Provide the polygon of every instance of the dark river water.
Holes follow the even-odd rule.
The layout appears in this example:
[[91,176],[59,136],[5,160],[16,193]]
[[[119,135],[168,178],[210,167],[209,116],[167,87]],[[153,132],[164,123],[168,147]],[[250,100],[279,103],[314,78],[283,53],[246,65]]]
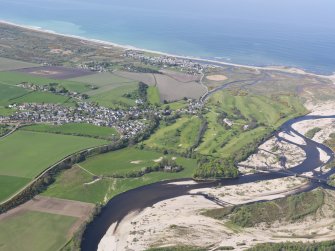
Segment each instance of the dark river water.
[[[174,181],[163,181],[137,188],[126,192],[114,197],[103,208],[100,213],[87,227],[84,233],[81,245],[82,251],[90,251],[97,250],[99,243],[111,225],[116,222],[120,222],[123,218],[131,212],[137,210],[141,210],[147,207],[150,207],[161,201],[188,194],[188,192],[194,189],[215,187],[219,185],[224,186],[235,185],[267,180],[271,180],[296,174],[298,175],[305,172],[309,172],[323,165],[320,159],[319,148],[326,152],[330,158],[328,162],[334,159],[334,154],[331,149],[324,145],[316,142],[307,138],[296,131],[291,127],[294,123],[307,120],[311,120],[323,118],[335,118],[335,116],[306,116],[295,119],[293,119],[284,124],[275,135],[279,140],[287,141],[279,136],[279,132],[285,132],[289,134],[294,133],[305,139],[306,145],[298,145],[305,151],[307,158],[299,165],[290,169],[290,173],[257,173],[250,175],[244,175],[234,179],[226,179],[213,182],[201,182],[190,185],[180,185],[168,184]],[[318,182],[317,179],[327,179],[331,174],[335,173],[335,169],[328,173],[314,173],[315,181],[310,183],[308,186],[294,192],[296,193],[309,191],[319,186],[330,188],[326,184]],[[191,179],[177,180],[180,181],[186,181]]]

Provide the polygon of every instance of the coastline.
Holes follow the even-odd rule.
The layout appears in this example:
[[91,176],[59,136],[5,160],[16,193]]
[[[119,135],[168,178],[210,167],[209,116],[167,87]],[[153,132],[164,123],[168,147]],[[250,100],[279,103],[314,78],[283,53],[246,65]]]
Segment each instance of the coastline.
[[132,50],[149,53],[155,54],[163,56],[172,57],[180,59],[195,61],[201,64],[206,64],[220,66],[230,66],[243,68],[255,70],[278,71],[292,74],[305,75],[327,79],[331,81],[335,84],[335,70],[332,75],[325,75],[308,72],[303,69],[291,67],[283,66],[256,66],[239,64],[201,58],[189,56],[184,56],[171,54],[153,50],[137,48],[137,47],[129,45],[123,45],[112,42],[96,39],[90,38],[74,35],[60,33],[38,27],[15,23],[8,21],[0,19],[0,24],[3,24],[32,31],[61,36],[66,38],[70,38],[77,39],[98,45],[106,46],[110,46],[125,50]]

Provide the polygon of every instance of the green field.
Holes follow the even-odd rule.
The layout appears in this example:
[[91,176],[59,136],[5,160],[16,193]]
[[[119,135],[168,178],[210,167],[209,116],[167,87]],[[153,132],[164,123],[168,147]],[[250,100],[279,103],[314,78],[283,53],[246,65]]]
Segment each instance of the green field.
[[4,200],[10,196],[13,192],[18,190],[24,186],[28,183],[29,183],[31,179],[30,178],[18,177],[10,176],[0,175],[0,202]]
[[[15,110],[13,109],[6,108],[2,106],[0,106],[0,116],[9,116],[15,113]],[[1,89],[1,85],[0,87]]]
[[18,87],[4,84],[3,85],[0,79],[0,91],[1,89],[0,96],[0,106],[5,106],[9,104],[14,103],[11,100],[22,96],[27,94],[31,91]]
[[[107,141],[90,138],[74,136],[58,135],[54,134],[23,131],[18,131],[13,134],[1,140],[0,141],[0,157],[1,161],[0,166],[0,174],[5,181],[7,175],[9,181],[0,183],[0,197],[3,198],[10,194],[15,193],[18,187],[28,183],[32,179],[36,177],[40,173],[51,165],[55,163],[70,154],[86,148],[105,144]],[[26,179],[16,179],[10,188],[6,185],[16,177]]]
[[57,83],[65,88],[70,91],[82,93],[83,92],[90,90],[90,88],[84,83],[80,83],[72,81],[66,80],[57,80],[49,78],[34,76],[28,74],[16,72],[0,72],[0,83],[6,83],[4,84],[14,85],[12,86],[19,84],[23,82],[29,82],[38,85],[45,85],[51,83]]
[[69,97],[54,94],[46,92],[37,92],[33,91],[35,92],[31,92],[18,98],[12,99],[11,100],[12,103],[16,103],[20,104],[25,103],[43,103],[60,104],[67,103],[65,102],[69,101]]
[[[127,148],[116,151],[92,157],[80,164],[83,167],[91,172],[96,175],[111,175],[116,174],[123,175],[135,171],[140,171],[142,168],[147,167],[154,166],[161,157],[163,157],[163,154],[152,151],[144,150],[140,150],[136,148]],[[177,164],[184,165],[190,167],[196,164],[194,160],[176,157]]]
[[13,251],[21,250],[30,251],[41,251],[58,250],[64,246],[68,240],[67,234],[77,219],[77,218],[52,214],[39,212],[28,211],[23,213],[19,214],[14,217],[10,217],[1,221],[0,228],[0,250]]
[[89,101],[97,102],[99,105],[107,107],[114,108],[121,106],[125,106],[128,107],[133,106],[136,104],[134,99],[128,98],[124,95],[134,93],[138,91],[138,85],[137,83],[135,84],[120,87],[118,87],[110,91],[109,91],[95,95],[90,98]]
[[[177,157],[178,164],[183,165],[184,169],[180,172],[176,173],[160,172],[153,172],[137,178],[125,178],[119,179],[109,178],[93,182],[93,176],[76,165],[70,169],[63,172],[56,178],[56,182],[50,186],[44,193],[44,195],[54,197],[94,203],[105,203],[114,196],[127,190],[163,180],[183,178],[191,178],[196,167],[196,160],[192,159],[188,159]],[[132,148],[128,148],[122,150],[101,155],[91,158],[79,165],[94,173],[105,174],[110,174],[116,172],[122,172],[126,170],[131,171],[137,170],[146,165],[138,164],[131,164],[132,159],[143,160],[143,163],[153,164],[153,159],[160,157],[164,155],[155,152],[143,151]]]
[[22,130],[28,131],[43,132],[60,134],[69,135],[84,136],[91,137],[95,137],[99,138],[108,139],[118,138],[119,135],[117,131],[113,128],[96,126],[91,124],[81,123],[68,123],[70,124],[58,125],[50,125],[42,124],[27,126],[22,128]]
[[148,101],[150,104],[159,105],[161,103],[159,91],[157,87],[149,86],[148,90],[147,91]]
[[194,145],[199,133],[201,121],[198,117],[195,116],[191,117],[184,117],[177,120],[174,124],[167,126],[163,126],[154,134],[146,141],[144,141],[144,145],[151,148],[158,149],[170,149],[176,151],[182,151],[187,149]]
[[115,75],[113,73],[107,72],[102,72],[104,73],[99,73],[83,76],[70,79],[69,80],[76,82],[83,83],[92,84],[99,87],[115,85],[117,88],[121,84],[129,82],[133,82],[133,80],[132,80]]

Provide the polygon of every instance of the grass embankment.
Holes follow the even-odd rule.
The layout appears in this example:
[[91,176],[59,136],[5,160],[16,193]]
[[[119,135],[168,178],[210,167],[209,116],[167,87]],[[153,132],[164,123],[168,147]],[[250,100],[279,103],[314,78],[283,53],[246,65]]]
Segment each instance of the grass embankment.
[[[231,156],[249,144],[252,144],[270,133],[281,125],[286,121],[297,116],[303,115],[306,111],[300,101],[295,96],[281,96],[271,97],[250,95],[246,93],[237,93],[233,91],[223,91],[215,94],[210,100],[207,106],[209,110],[205,116],[208,122],[208,129],[203,137],[203,141],[198,148],[199,153],[206,155],[210,155],[220,157],[227,157]],[[227,124],[224,119],[232,122],[232,126]],[[249,128],[244,128],[245,125]]]
[[79,136],[92,137],[104,139],[116,139],[120,136],[116,129],[108,127],[102,127],[84,123],[68,123],[70,124],[58,125],[50,125],[42,124],[27,126],[22,128],[22,130],[28,131],[41,132],[61,134]]
[[[121,150],[91,157],[84,162],[80,163],[80,168],[77,164],[70,169],[63,172],[56,178],[56,182],[45,191],[44,195],[53,197],[76,200],[95,203],[105,203],[114,196],[125,191],[148,184],[167,179],[187,178],[191,178],[196,167],[196,160],[177,157],[176,162],[184,168],[182,171],[174,173],[166,172],[154,172],[148,173],[140,177],[132,178],[106,178],[94,181],[94,175],[108,175],[123,174],[138,171],[145,167],[154,165],[158,159],[164,155],[151,151],[141,150],[134,148],[127,148]],[[82,166],[85,170],[81,169]]]
[[2,219],[0,226],[0,250],[12,251],[23,250],[27,251],[58,250],[64,246],[69,239],[68,232],[78,218],[47,213],[28,211],[3,220]]
[[0,176],[2,180],[0,183],[0,202],[6,198],[11,194],[15,193],[18,189],[22,187],[44,170],[53,164],[70,154],[86,148],[102,145],[107,143],[107,141],[90,138],[43,133],[24,131],[18,131],[0,141],[0,157],[1,161],[0,168]]
[[184,117],[179,119],[171,125],[166,125],[162,124],[155,134],[152,135],[148,140],[143,143],[146,147],[163,150],[171,150],[177,152],[182,152],[188,149],[193,146],[196,142],[199,132],[201,124],[201,120],[198,117],[195,116],[191,117]]
[[248,205],[229,207],[205,211],[204,215],[217,219],[229,219],[228,223],[240,227],[252,227],[263,222],[270,224],[278,220],[283,221],[289,221],[294,222],[308,215],[314,214],[324,203],[324,197],[325,195],[323,190],[318,189],[313,191],[283,198],[268,202],[255,203]]

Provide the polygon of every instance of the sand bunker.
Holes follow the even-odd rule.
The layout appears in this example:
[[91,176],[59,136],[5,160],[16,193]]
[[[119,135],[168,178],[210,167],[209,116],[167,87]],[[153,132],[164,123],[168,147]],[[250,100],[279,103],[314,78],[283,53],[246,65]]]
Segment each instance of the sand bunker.
[[142,160],[135,160],[137,161],[132,161],[129,163],[134,164],[138,164],[142,163]]
[[223,81],[228,79],[226,76],[222,75],[209,75],[211,76],[207,76],[206,78],[211,81]]

